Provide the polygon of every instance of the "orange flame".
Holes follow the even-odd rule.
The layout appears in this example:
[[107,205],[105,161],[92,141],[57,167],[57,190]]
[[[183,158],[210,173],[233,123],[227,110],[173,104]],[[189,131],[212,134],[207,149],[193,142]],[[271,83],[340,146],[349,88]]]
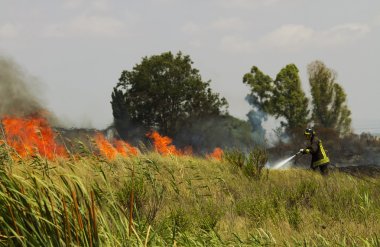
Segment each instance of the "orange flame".
[[108,142],[105,138],[103,134],[99,133],[98,132],[95,136],[95,141],[99,150],[102,155],[111,160],[115,158],[118,153],[118,151],[113,147],[111,143]]
[[124,145],[123,141],[119,140],[115,140],[117,141],[114,141],[115,148],[120,155],[124,157],[127,157],[127,151]]
[[216,147],[210,155],[209,153],[206,157],[210,159],[215,159],[220,161],[222,159],[223,153],[224,153],[222,149],[218,147]]
[[107,141],[103,134],[99,133],[98,132],[95,136],[95,141],[100,152],[103,156],[110,160],[115,159],[118,154],[119,154],[124,157],[126,157],[129,155],[138,155],[138,149],[132,146],[128,143],[121,140],[118,140],[114,141],[115,145],[114,147],[108,140]]
[[124,141],[120,140],[116,140],[115,143],[114,141],[116,149],[119,153],[120,154],[125,157],[129,155],[137,156],[138,154],[138,149],[134,147],[128,143]]
[[185,149],[181,151],[183,155],[191,156],[193,154],[193,150],[192,146],[187,146],[184,148]]
[[55,134],[49,125],[46,119],[42,117],[31,117],[27,118],[13,117],[8,116],[3,118],[2,123],[5,133],[5,139],[8,145],[12,147],[21,157],[29,157],[38,154],[46,158],[51,160],[57,157],[57,156],[66,157],[67,153],[65,148],[55,142]]
[[167,154],[178,155],[182,155],[182,152],[175,147],[172,143],[172,139],[166,136],[161,136],[158,132],[154,131],[150,132],[152,133],[145,134],[148,135],[146,136],[153,140],[153,144],[156,151],[163,155],[169,155]]

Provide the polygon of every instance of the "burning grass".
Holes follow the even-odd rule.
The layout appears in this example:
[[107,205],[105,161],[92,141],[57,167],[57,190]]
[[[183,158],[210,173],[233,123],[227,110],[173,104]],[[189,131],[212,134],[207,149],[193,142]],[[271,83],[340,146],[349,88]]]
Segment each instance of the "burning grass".
[[110,160],[114,159],[119,155],[123,157],[131,156],[135,156],[138,155],[138,148],[134,147],[128,143],[121,140],[113,140],[114,145],[113,145],[105,138],[103,134],[99,133],[97,133],[94,138],[98,149],[99,150],[101,155]]
[[156,151],[163,155],[170,155],[168,154],[175,155],[180,155],[183,153],[182,151],[177,149],[172,143],[172,139],[166,136],[161,136],[158,132],[154,131],[151,131],[153,132],[147,134],[146,136],[150,138],[153,142],[153,145]]
[[8,145],[14,148],[19,155],[24,158],[38,154],[51,160],[58,156],[63,157],[67,156],[66,150],[63,146],[56,143],[55,138],[55,134],[49,125],[46,119],[40,116],[24,118],[8,116],[2,119],[2,123],[5,133],[5,139]]
[[[3,132],[0,140],[0,144],[5,143],[10,147],[14,149],[16,156],[23,158],[30,158],[36,156],[40,156],[49,160],[53,160],[57,158],[67,158],[69,153],[65,146],[57,140],[57,135],[49,125],[47,120],[43,116],[37,115],[32,115],[24,118],[8,116],[2,119],[1,123]],[[97,153],[109,160],[114,160],[119,156],[123,157],[132,156],[137,156],[140,152],[138,149],[127,142],[119,139],[108,140],[101,132],[97,132],[92,138],[96,145]],[[188,146],[181,150],[172,144],[172,139],[166,136],[161,135],[155,131],[151,131],[145,135],[151,139],[154,150],[162,155],[172,155],[176,156],[193,155],[192,147]],[[217,147],[212,153],[207,155],[207,157],[219,160],[222,158],[223,150]]]

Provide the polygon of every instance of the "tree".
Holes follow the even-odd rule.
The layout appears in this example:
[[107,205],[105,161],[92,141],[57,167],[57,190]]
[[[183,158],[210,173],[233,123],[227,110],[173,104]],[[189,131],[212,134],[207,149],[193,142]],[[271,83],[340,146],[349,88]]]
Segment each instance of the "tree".
[[265,134],[266,132],[262,125],[262,122],[267,120],[267,114],[269,110],[270,101],[271,93],[273,90],[273,81],[271,77],[264,74],[257,66],[253,66],[250,73],[246,73],[243,77],[243,82],[251,87],[251,93],[247,95],[245,99],[254,108],[247,114],[248,120],[252,127],[252,134],[255,141],[262,145],[265,143]]
[[250,73],[245,74],[242,81],[251,87],[251,92],[247,98],[248,102],[252,105],[259,111],[263,111],[273,116],[277,119],[282,118],[281,125],[287,132],[300,127],[305,127],[309,121],[308,117],[309,113],[308,106],[308,100],[301,87],[301,81],[298,72],[298,68],[293,64],[289,64],[282,69],[277,75],[274,81],[270,76],[266,75],[254,66]]
[[272,99],[273,103],[271,105],[271,113],[277,118],[282,117],[287,121],[285,122],[281,121],[281,125],[289,129],[294,129],[302,127],[306,127],[309,121],[308,116],[309,115],[308,104],[309,101],[301,87],[301,81],[299,75],[299,70],[294,64],[290,64],[285,67],[278,73],[274,82],[273,98]]
[[267,112],[270,111],[271,98],[273,90],[273,81],[271,77],[264,74],[257,66],[253,66],[250,72],[245,74],[243,78],[243,82],[251,87],[251,92],[248,97],[249,97],[249,103],[256,108],[261,111]]
[[312,103],[312,118],[315,125],[326,128],[331,128],[336,130],[342,134],[346,134],[350,132],[351,128],[351,113],[347,106],[346,97],[344,90],[336,81],[337,76],[335,72],[327,67],[322,61],[315,61],[308,65],[308,70],[309,82],[311,87]]
[[143,58],[141,63],[136,65],[132,71],[124,70],[112,94],[112,106],[115,125],[119,132],[125,130],[126,126],[133,126],[136,128],[149,129],[153,128],[165,135],[173,136],[179,129],[186,120],[211,115],[218,115],[227,112],[228,103],[224,98],[219,98],[218,93],[213,93],[210,87],[210,81],[203,81],[198,70],[192,67],[193,63],[188,55],[184,55],[180,52],[174,55],[170,52],[166,52],[161,54]]

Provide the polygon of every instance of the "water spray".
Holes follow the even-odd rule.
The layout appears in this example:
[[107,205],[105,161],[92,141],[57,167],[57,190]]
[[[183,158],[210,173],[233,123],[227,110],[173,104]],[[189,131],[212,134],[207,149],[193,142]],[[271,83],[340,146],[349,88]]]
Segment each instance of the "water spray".
[[292,156],[286,159],[281,161],[274,165],[275,166],[269,167],[272,169],[280,169],[284,166],[289,162],[295,158],[297,156],[301,154],[302,154],[303,150],[301,148],[301,150]]

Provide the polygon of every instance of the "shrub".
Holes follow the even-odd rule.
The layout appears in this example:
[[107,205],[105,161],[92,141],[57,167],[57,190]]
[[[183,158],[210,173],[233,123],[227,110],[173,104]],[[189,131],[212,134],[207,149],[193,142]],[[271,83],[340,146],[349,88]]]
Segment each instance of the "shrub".
[[[248,153],[245,153],[239,150],[234,150],[226,151],[223,156],[226,161],[236,167],[242,170],[244,174],[248,177],[253,178],[259,180],[263,177],[265,169],[264,169],[266,164],[268,160],[268,154],[266,150],[259,147],[257,147]],[[267,173],[268,175],[268,171],[266,169]]]

